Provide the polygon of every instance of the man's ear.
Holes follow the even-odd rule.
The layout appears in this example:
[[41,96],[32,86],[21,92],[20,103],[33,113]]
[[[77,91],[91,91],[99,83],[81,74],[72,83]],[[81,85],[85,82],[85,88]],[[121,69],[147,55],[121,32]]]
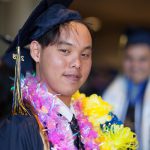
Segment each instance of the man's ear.
[[34,40],[34,42],[33,40],[30,44],[30,54],[33,59],[36,63],[40,61],[41,47],[42,46],[38,43],[40,42],[38,42]]

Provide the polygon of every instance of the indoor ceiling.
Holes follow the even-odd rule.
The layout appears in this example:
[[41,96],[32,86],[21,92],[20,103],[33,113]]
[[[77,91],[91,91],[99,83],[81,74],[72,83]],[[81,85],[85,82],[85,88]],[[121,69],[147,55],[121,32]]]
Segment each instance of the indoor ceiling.
[[78,9],[81,13],[82,15],[86,17],[89,16],[93,16],[97,17],[102,20],[101,21],[105,22],[125,24],[137,24],[145,26],[150,26],[150,0],[75,0],[72,6],[74,8]]

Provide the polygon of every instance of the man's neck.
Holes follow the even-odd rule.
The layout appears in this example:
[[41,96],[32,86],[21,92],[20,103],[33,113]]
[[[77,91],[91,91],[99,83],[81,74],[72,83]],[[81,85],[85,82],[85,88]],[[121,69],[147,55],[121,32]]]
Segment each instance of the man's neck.
[[58,95],[58,96],[60,99],[61,100],[62,100],[65,105],[69,107],[70,107],[71,99],[71,97],[69,96]]

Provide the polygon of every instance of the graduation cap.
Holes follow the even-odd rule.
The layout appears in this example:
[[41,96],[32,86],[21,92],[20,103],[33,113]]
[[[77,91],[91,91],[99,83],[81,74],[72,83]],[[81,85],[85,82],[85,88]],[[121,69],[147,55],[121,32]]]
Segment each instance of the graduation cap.
[[76,11],[75,11],[68,9],[69,5],[71,4],[73,0],[42,0],[39,4],[34,10],[18,33],[14,40],[10,46],[7,50],[3,57],[3,59],[9,66],[14,68],[15,64],[15,61],[11,57],[16,58],[16,47],[20,45],[21,51],[21,57],[23,61],[21,63],[21,73],[25,74],[27,70],[28,71],[33,71],[34,69],[33,61],[30,55],[30,50],[24,47],[29,44],[32,40],[36,40],[37,39],[43,35],[52,28],[57,25],[60,24],[73,20],[81,20],[81,18],[80,14]]
[[150,45],[150,29],[144,28],[140,28],[130,27],[126,29],[124,33],[121,37],[120,40],[120,44],[124,45],[122,46],[126,48],[127,47],[130,45],[137,44],[145,44]]
[[[20,83],[20,76],[21,68],[22,68],[24,74],[26,71],[32,71],[34,66],[33,65],[33,61],[29,53],[29,49],[25,48],[25,46],[29,44],[32,40],[36,40],[43,36],[46,33],[51,29],[57,25],[62,24],[69,21],[76,20],[81,20],[81,17],[79,13],[75,11],[68,9],[69,5],[71,4],[73,0],[42,0],[39,4],[34,10],[18,33],[14,40],[6,52],[3,58],[3,59],[8,65],[15,66],[15,77],[14,86],[15,90],[14,91],[13,110],[14,114],[26,114],[28,113],[24,106],[22,98]],[[13,62],[15,62],[12,58],[16,59],[16,63]],[[22,63],[21,60],[25,60]],[[16,52],[17,49],[17,54]],[[21,62],[21,67],[20,65]]]

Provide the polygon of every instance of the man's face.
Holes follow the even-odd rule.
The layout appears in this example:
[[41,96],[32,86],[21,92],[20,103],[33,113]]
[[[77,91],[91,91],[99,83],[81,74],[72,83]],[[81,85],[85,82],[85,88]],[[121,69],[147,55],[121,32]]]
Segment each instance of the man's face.
[[145,80],[149,77],[150,73],[150,47],[148,45],[144,44],[135,44],[137,45],[132,45],[128,47],[125,51],[125,55],[124,59],[123,64],[124,73],[132,80],[136,83],[139,83]]
[[43,81],[47,83],[48,88],[49,92],[53,93],[54,94],[60,94],[66,96],[70,96],[79,89],[86,80],[88,76],[91,69],[92,59],[92,41],[91,36],[87,28],[87,27],[80,23],[75,22],[71,22],[70,24],[69,22],[69,28],[67,28],[67,30],[62,28],[60,31],[60,38],[57,44],[53,45],[50,45],[45,48],[40,50],[39,68],[39,72],[38,74]]

